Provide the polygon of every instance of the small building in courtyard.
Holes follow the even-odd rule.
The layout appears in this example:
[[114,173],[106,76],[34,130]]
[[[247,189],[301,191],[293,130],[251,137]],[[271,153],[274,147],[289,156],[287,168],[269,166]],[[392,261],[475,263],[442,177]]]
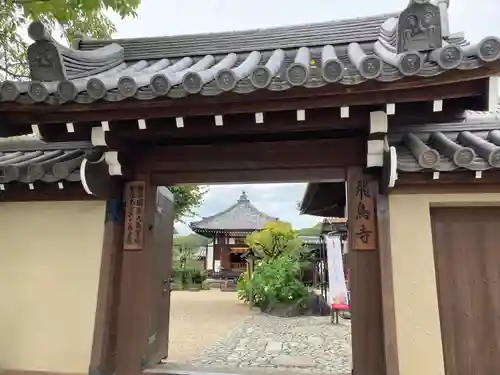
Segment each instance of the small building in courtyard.
[[243,255],[248,251],[248,247],[246,243],[246,237],[251,233],[257,230],[262,230],[265,224],[269,222],[278,220],[278,218],[267,215],[255,207],[248,198],[246,192],[242,192],[241,196],[235,203],[225,210],[196,222],[190,224],[191,229],[196,233],[212,239],[207,248],[206,265],[206,269],[218,271],[221,269],[234,272],[243,272],[246,268],[246,262]]

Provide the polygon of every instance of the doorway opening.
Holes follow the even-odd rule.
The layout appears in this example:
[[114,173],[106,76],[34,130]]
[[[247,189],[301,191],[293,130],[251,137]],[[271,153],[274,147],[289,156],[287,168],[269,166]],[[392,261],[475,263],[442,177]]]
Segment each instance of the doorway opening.
[[[331,229],[325,229],[325,217],[318,215],[304,215],[299,211],[307,189],[307,183],[286,183],[210,185],[201,206],[196,210],[196,215],[176,223],[172,251],[172,270],[170,299],[168,357],[155,367],[155,371],[172,372],[186,370],[234,373],[263,370],[315,372],[346,374],[352,371],[352,352],[349,313],[342,314],[338,321],[332,320],[330,312],[329,272],[342,272],[341,278],[346,281],[345,246],[328,250],[339,252],[334,256],[341,261],[330,271],[326,240],[334,236]],[[262,300],[267,287],[269,300],[274,299],[272,308]],[[294,261],[284,260],[287,256],[297,256]],[[300,269],[293,271],[289,268],[299,265]],[[290,225],[285,231],[279,224]],[[343,213],[343,207],[339,207],[338,213]]]

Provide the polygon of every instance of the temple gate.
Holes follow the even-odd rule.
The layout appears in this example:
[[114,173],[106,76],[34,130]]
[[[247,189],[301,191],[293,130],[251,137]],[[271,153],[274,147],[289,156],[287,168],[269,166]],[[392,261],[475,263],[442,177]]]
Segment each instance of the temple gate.
[[[100,280],[92,303],[89,286],[85,320],[94,326],[93,338],[85,337],[86,347],[78,351],[78,364],[89,364],[89,370],[37,359],[9,361],[17,347],[14,334],[1,336],[0,365],[10,375],[34,371],[56,374],[76,373],[138,375],[167,354],[167,322],[156,318],[168,309],[170,238],[160,236],[154,228],[172,223],[172,203],[168,192],[158,192],[156,187],[183,184],[234,182],[339,182],[333,205],[347,207],[349,237],[352,248],[348,262],[351,273],[354,375],[469,375],[467,363],[472,363],[477,373],[498,373],[498,350],[492,343],[492,355],[481,360],[453,360],[467,352],[451,338],[443,314],[453,309],[438,287],[456,294],[450,285],[450,254],[458,248],[443,246],[443,233],[462,233],[476,214],[486,226],[480,259],[489,259],[485,288],[471,287],[471,291],[488,290],[475,313],[484,315],[484,305],[498,317],[500,309],[492,287],[500,266],[492,251],[497,211],[467,209],[454,216],[447,207],[498,205],[500,130],[496,78],[500,71],[500,39],[491,36],[470,44],[461,33],[452,33],[448,24],[448,1],[412,0],[403,13],[262,30],[190,36],[112,40],[75,40],[71,49],[57,43],[38,21],[29,26],[29,34],[34,41],[28,52],[32,82],[2,81],[0,91],[0,137],[33,133],[44,141],[23,140],[0,142],[0,215],[9,204],[13,213],[25,202],[77,202],[102,204],[103,236],[100,262],[88,266]],[[500,332],[491,319],[485,321],[482,332]],[[7,216],[1,216],[1,231],[14,231]],[[31,311],[20,308],[18,325]],[[470,343],[473,354],[485,348]],[[66,299],[56,302],[69,313]],[[1,286],[15,285],[21,276],[10,273],[16,281]],[[51,217],[37,229],[49,228]],[[166,268],[153,268],[160,259]],[[460,285],[471,285],[471,279],[463,279]],[[71,234],[79,224],[75,219]]]

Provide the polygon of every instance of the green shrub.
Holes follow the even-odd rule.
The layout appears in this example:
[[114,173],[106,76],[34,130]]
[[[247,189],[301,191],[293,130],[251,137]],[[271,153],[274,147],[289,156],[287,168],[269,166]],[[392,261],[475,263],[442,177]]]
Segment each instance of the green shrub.
[[249,272],[245,271],[240,276],[237,283],[237,294],[238,298],[246,303],[250,302],[250,293],[249,282],[250,282],[248,273]]
[[173,268],[173,277],[175,282],[183,286],[186,286],[194,284],[197,285],[201,285],[205,281],[206,277],[203,272],[198,269],[191,269]]
[[241,276],[238,282],[238,298],[247,302],[251,301],[255,306],[268,306],[274,303],[293,303],[302,299],[308,295],[308,288],[300,281],[300,274],[301,266],[299,260],[294,256],[284,254],[278,258],[263,260],[256,267],[250,280],[246,272]]

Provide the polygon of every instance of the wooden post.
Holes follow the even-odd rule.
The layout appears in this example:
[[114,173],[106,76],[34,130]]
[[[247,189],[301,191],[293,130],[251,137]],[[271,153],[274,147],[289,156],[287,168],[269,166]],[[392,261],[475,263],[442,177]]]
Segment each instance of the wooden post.
[[394,297],[393,272],[390,239],[389,207],[388,196],[381,193],[377,194],[377,222],[379,241],[379,252],[381,279],[382,302],[383,310],[384,331],[385,351],[387,375],[399,375],[399,363],[397,339],[396,326],[396,318],[395,314]]
[[[124,196],[129,198],[125,201],[125,213],[131,215],[129,218],[125,217],[123,256],[120,297],[120,305],[118,313],[118,328],[116,373],[122,375],[141,375],[145,364],[144,354],[146,353],[149,327],[150,303],[152,296],[149,276],[152,271],[152,264],[151,260],[153,241],[152,229],[156,203],[156,187],[151,185],[148,176],[141,176],[141,178],[126,187]],[[138,197],[131,192],[131,186],[143,188],[142,201],[138,201]]]
[[348,168],[347,180],[348,231],[349,245],[348,265],[350,270],[350,278],[351,298],[350,305],[352,321],[352,350],[354,375],[386,375],[382,310],[382,298],[376,220],[375,201],[378,190],[378,180],[364,173],[362,168],[357,167]]
[[115,373],[116,365],[116,350],[117,316],[119,300],[119,295],[121,268],[123,251],[123,209],[121,196],[116,198],[112,198],[107,201],[103,246],[97,303],[93,342],[89,374],[111,374]]

